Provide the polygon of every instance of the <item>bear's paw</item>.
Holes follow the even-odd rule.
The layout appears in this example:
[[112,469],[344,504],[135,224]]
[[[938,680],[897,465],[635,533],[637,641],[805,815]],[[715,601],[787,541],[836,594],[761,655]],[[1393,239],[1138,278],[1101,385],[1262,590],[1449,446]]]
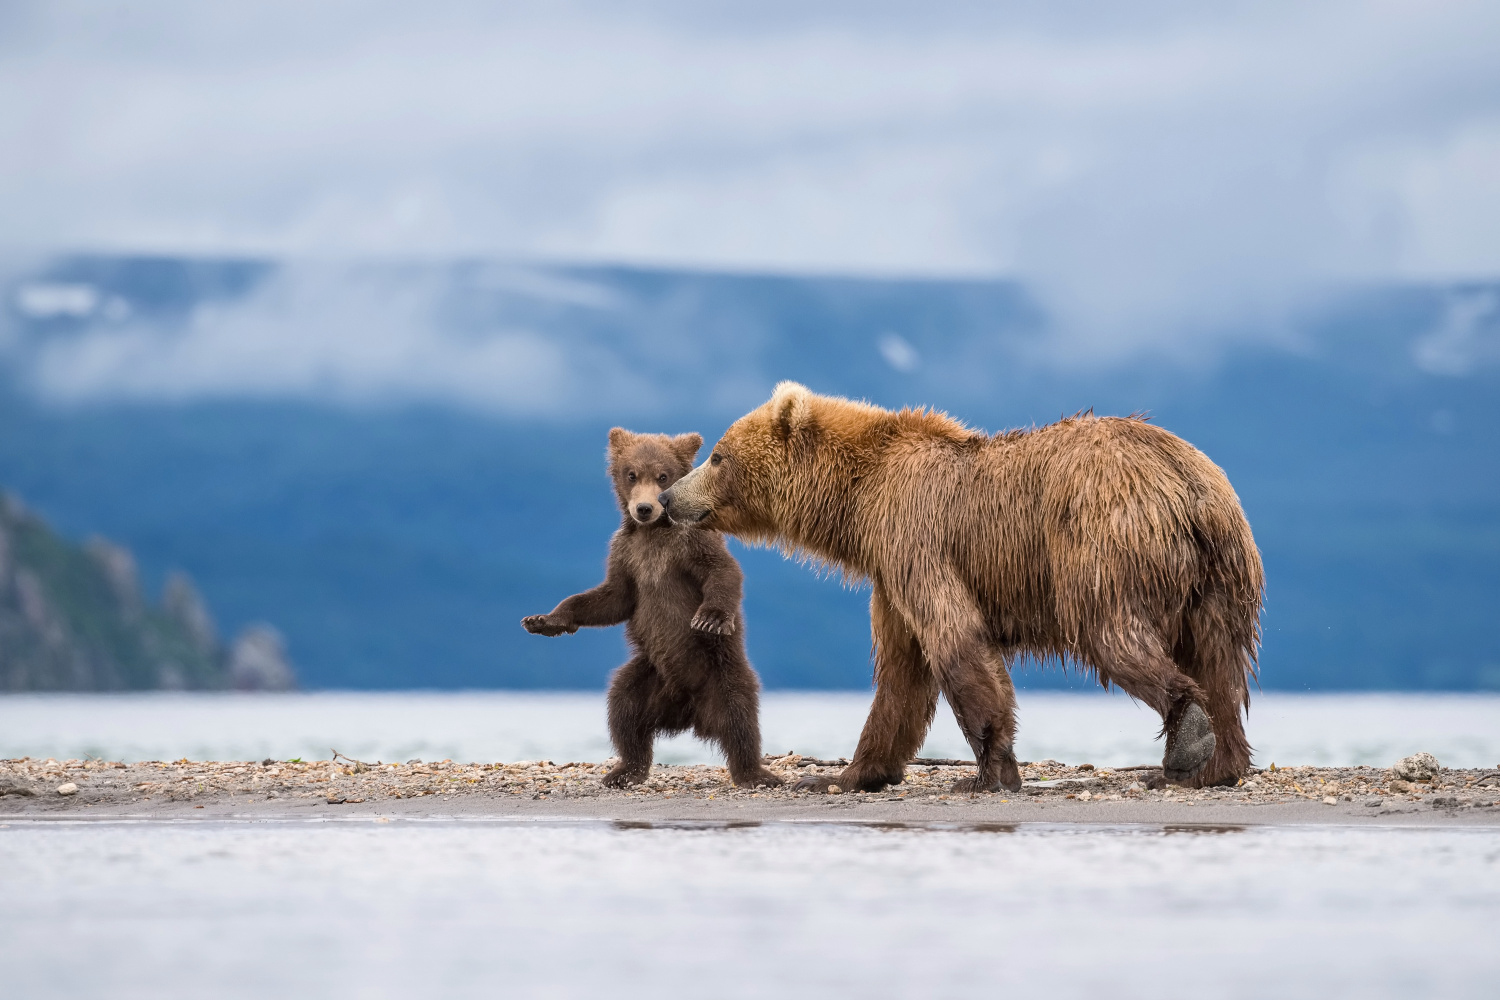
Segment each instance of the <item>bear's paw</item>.
[[605,787],[616,788],[622,788],[639,784],[645,780],[649,773],[649,763],[644,767],[627,765],[622,763],[611,770],[600,781]]
[[765,768],[761,768],[756,771],[746,775],[737,776],[733,778],[734,785],[738,787],[778,787],[784,784],[784,780],[773,772]]
[[700,608],[691,621],[691,627],[695,630],[723,636],[732,635],[736,627],[735,615],[731,612],[708,608]]
[[546,636],[555,636],[577,632],[577,626],[560,624],[554,621],[551,616],[546,614],[529,616],[522,619],[521,623],[526,630],[531,633]]
[[1216,739],[1209,716],[1197,703],[1191,703],[1186,707],[1168,734],[1166,750],[1163,761],[1163,775],[1169,783],[1183,784],[1195,777],[1212,757],[1216,746]]

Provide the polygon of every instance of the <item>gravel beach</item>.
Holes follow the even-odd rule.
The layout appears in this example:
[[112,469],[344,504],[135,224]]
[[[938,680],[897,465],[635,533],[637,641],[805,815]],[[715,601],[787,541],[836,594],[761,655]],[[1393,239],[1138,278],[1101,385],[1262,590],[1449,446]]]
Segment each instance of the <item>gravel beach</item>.
[[816,821],[982,823],[1347,824],[1500,826],[1500,769],[1443,769],[1429,782],[1406,782],[1383,768],[1282,767],[1259,770],[1236,787],[1207,789],[1161,788],[1157,768],[1099,768],[1048,761],[1025,763],[1020,793],[953,794],[949,787],[973,769],[953,762],[913,762],[902,785],[877,793],[813,794],[788,790],[804,774],[836,774],[841,764],[790,755],[766,758],[769,767],[788,780],[787,788],[739,790],[729,783],[725,769],[713,766],[655,766],[647,783],[628,790],[606,789],[599,782],[610,763],[520,761],[507,763],[303,761],[231,762],[115,762],[21,758],[0,762],[0,819],[263,819],[341,816],[598,819],[647,822],[702,821]]

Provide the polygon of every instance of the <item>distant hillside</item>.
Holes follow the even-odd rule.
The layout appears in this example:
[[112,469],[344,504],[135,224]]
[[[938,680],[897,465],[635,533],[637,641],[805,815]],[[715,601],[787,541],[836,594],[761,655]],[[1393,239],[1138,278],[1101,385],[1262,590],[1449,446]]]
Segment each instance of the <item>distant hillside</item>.
[[[1272,689],[1500,690],[1500,285],[1342,289],[1222,348],[1099,357],[1065,354],[1023,288],[1003,282],[863,281],[596,268],[500,268],[473,262],[372,265],[343,272],[272,262],[81,256],[45,261],[0,280],[0,475],[68,534],[126,539],[156,591],[174,566],[189,569],[227,627],[269,618],[285,631],[307,687],[599,687],[625,656],[619,629],[548,640],[524,633],[517,620],[597,581],[618,515],[602,466],[608,427],[717,435],[783,378],[888,406],[928,403],[988,430],[1042,423],[1090,406],[1100,413],[1146,412],[1221,464],[1241,497],[1265,559],[1268,587],[1262,683]],[[747,646],[768,687],[865,687],[870,679],[867,597],[768,551],[734,547],[746,570]],[[376,383],[338,364],[324,328],[352,343],[376,342]],[[1024,670],[1021,685],[1069,683],[1056,671]]]
[[133,555],[127,550],[98,537],[79,547],[61,538],[10,493],[0,496],[0,691],[107,691],[157,689],[289,688],[295,681],[283,655],[279,635],[264,625],[247,628],[228,649],[220,643],[212,617],[191,580],[179,572],[168,577],[161,604],[155,607],[142,595]]

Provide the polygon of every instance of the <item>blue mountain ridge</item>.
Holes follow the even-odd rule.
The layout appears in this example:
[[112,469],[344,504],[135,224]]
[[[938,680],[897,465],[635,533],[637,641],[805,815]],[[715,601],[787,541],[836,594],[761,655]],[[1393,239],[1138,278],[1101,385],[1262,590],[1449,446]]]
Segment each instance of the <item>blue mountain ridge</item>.
[[[1044,313],[1016,283],[744,276],[617,268],[551,267],[496,273],[491,263],[371,263],[360,288],[420,280],[431,292],[421,319],[445,337],[484,338],[503,330],[532,330],[592,375],[563,385],[550,408],[297,398],[287,393],[58,403],[37,390],[33,361],[47,345],[96,332],[108,321],[93,312],[39,316],[11,306],[0,356],[0,481],[73,537],[99,532],[131,547],[156,586],[172,567],[189,571],[228,629],[258,619],[280,627],[306,687],[598,688],[625,654],[619,629],[550,640],[524,634],[517,620],[597,582],[618,515],[602,467],[607,428],[702,432],[709,442],[783,378],[888,406],[931,405],[988,430],[1046,422],[1076,411],[1143,413],[1197,445],[1226,470],[1241,497],[1266,560],[1268,588],[1261,684],[1269,689],[1500,689],[1500,641],[1492,624],[1500,605],[1500,320],[1495,310],[1448,334],[1453,303],[1497,294],[1490,286],[1356,288],[1307,306],[1273,337],[1242,339],[1211,354],[1138,353],[1113,362],[1056,356]],[[866,594],[771,551],[735,547],[747,571],[747,643],[768,688],[863,688],[870,676]],[[205,304],[234,309],[297,265],[263,261],[81,256],[36,263],[6,278],[6,302],[27,282],[75,283],[127,304],[132,323],[185,330]],[[1027,665],[1017,682],[1042,687],[1085,683],[1056,668]]]

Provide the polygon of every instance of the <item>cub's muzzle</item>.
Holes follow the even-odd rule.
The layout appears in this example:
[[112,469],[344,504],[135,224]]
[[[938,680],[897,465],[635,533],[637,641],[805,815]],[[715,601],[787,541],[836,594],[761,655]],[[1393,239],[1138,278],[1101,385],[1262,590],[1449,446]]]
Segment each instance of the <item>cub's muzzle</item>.
[[628,497],[627,508],[635,521],[642,524],[648,524],[657,520],[662,515],[662,508],[652,487],[645,484],[639,484],[633,489]]

